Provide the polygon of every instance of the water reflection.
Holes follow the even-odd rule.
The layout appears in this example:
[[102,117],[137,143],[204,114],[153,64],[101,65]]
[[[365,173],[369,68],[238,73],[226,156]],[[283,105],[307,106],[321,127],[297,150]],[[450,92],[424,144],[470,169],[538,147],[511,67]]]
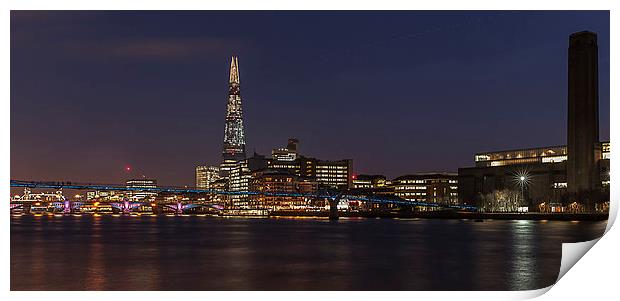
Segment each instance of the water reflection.
[[507,269],[511,290],[518,290],[524,287],[534,287],[539,279],[538,275],[539,271],[535,257],[538,244],[534,239],[537,224],[532,221],[517,221],[512,223],[512,231],[509,232],[511,236],[512,244],[512,252],[510,252],[510,269]]
[[89,279],[86,283],[85,289],[90,290],[105,290],[106,280],[105,278],[106,274],[105,266],[103,262],[103,245],[98,241],[93,241],[90,246],[88,262],[86,266],[86,279]]
[[249,219],[188,216],[84,216],[31,216],[11,217],[11,290],[367,290],[480,290],[533,289],[548,286],[555,281],[560,266],[561,243],[589,240],[602,234],[606,223],[579,222],[487,221],[479,223],[468,220],[382,219],[345,219],[335,222],[324,219]]

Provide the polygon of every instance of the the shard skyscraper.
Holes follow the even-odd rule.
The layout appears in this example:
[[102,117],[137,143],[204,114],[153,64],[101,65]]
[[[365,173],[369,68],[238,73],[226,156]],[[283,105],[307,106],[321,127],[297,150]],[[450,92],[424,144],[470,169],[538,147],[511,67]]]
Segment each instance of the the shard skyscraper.
[[238,58],[233,56],[230,64],[229,87],[229,93],[228,97],[226,119],[222,157],[222,162],[220,168],[221,177],[227,177],[231,169],[237,161],[245,159],[245,141],[243,121],[242,102],[240,92]]

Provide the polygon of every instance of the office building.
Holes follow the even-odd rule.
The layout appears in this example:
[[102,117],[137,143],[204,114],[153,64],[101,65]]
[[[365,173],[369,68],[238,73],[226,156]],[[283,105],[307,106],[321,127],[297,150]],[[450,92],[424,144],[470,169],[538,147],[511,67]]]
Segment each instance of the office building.
[[219,172],[219,167],[215,166],[200,165],[196,167],[196,189],[212,189],[211,184],[212,183],[220,179]]
[[[318,188],[318,184],[314,181],[302,178],[285,171],[265,169],[253,172],[252,178],[250,186],[251,190],[260,193],[251,197],[250,206],[257,209],[276,210],[305,210],[312,202],[314,198],[306,195],[315,194]],[[277,195],[281,193],[298,194],[300,195],[285,196]]]
[[243,116],[242,103],[240,91],[239,70],[238,58],[233,56],[230,63],[229,86],[229,92],[227,106],[224,140],[222,155],[222,162],[220,166],[220,176],[228,178],[230,171],[238,161],[245,159],[245,141],[243,121]]
[[[220,178],[210,183],[210,189],[216,190],[219,191],[226,191],[229,189],[228,185],[229,183],[228,179],[222,178]],[[216,196],[221,198],[223,196],[221,195],[216,195]]]
[[255,153],[252,157],[241,160],[236,163],[233,167],[230,172],[229,183],[229,191],[249,191],[249,186],[250,180],[254,171],[264,169],[268,167],[268,159],[264,156]]
[[320,160],[318,159],[301,156],[293,161],[268,160],[268,166],[270,169],[281,170],[285,170],[297,176],[309,178],[316,180],[321,187],[332,189],[347,189],[351,187],[352,173],[352,160],[347,159],[334,161],[326,160]]
[[352,189],[374,189],[384,187],[386,186],[386,177],[382,175],[369,175],[362,174],[358,175],[352,175]]
[[281,161],[293,161],[297,159],[298,153],[298,149],[297,149],[299,142],[298,140],[294,138],[290,138],[288,141],[287,147],[285,148],[281,148],[273,149],[272,152],[272,157],[274,160]]
[[[237,161],[230,171],[228,181],[228,190],[234,192],[243,192],[250,191],[250,184],[252,177],[252,173],[255,171],[267,168],[268,159],[264,156],[255,153],[252,157]],[[229,197],[232,206],[236,208],[248,208],[249,195],[245,194],[236,194]]]
[[332,161],[324,160],[315,160],[316,172],[315,178],[318,183],[327,187],[338,189],[347,189],[351,187],[352,175],[352,160],[345,159],[343,160]]
[[283,170],[297,176],[315,180],[320,187],[331,189],[347,189],[351,187],[352,182],[352,160],[348,159],[332,161],[333,160],[321,160],[316,158],[306,157],[298,153],[298,148],[299,140],[293,138],[289,140],[286,150],[291,153],[295,152],[295,159],[291,160],[292,157],[286,156],[284,160],[275,156],[268,160],[268,168],[274,170]]
[[415,174],[398,177],[391,182],[396,196],[409,201],[444,204],[458,204],[458,175],[453,173],[426,173],[422,174]]
[[[131,179],[126,181],[126,187],[132,189],[128,191],[128,195],[133,198],[142,199],[146,198],[155,197],[157,193],[148,190],[152,188],[157,188],[157,181],[154,179],[147,179],[143,178],[141,179]],[[146,190],[139,190],[144,189]]]
[[86,194],[86,200],[91,201],[107,201],[105,202],[112,201],[122,201],[125,197],[127,194],[126,192],[116,191],[102,191],[96,190],[98,191],[88,191]]

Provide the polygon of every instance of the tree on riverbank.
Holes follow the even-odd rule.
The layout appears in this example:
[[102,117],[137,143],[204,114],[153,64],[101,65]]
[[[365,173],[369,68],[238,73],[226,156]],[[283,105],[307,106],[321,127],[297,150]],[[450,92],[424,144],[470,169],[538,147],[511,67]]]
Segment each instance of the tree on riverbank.
[[486,212],[518,212],[519,208],[527,206],[527,202],[524,200],[520,191],[513,190],[507,189],[501,190],[496,190],[490,193],[482,195],[479,200],[478,205],[481,211]]

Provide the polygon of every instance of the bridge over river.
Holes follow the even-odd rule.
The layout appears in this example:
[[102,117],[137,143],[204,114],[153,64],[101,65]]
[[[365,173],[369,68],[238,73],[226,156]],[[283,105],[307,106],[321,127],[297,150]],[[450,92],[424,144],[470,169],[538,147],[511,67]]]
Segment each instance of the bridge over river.
[[[11,180],[10,187],[19,187],[31,189],[53,189],[60,190],[64,189],[94,191],[114,191],[123,192],[160,193],[175,195],[195,194],[229,196],[258,196],[281,197],[300,197],[325,200],[329,202],[330,218],[338,219],[338,205],[341,200],[351,200],[374,204],[390,204],[415,207],[440,208],[464,211],[476,211],[477,207],[468,205],[435,203],[411,201],[396,197],[384,196],[379,196],[368,193],[352,190],[340,190],[321,189],[314,193],[304,193],[269,191],[235,191],[212,189],[204,189],[168,186],[150,187],[130,187],[119,184],[104,184],[64,182]],[[177,201],[173,203],[158,203],[144,202],[125,198],[120,202],[107,202],[111,207],[124,213],[129,213],[141,206],[147,206],[165,208],[172,210],[177,214],[181,214],[193,208],[204,207],[219,211],[225,210],[225,203],[210,203],[195,201]],[[30,205],[35,201],[57,208],[67,214],[89,202],[67,199],[63,197],[52,201],[20,199],[11,199],[11,209],[15,210]]]

